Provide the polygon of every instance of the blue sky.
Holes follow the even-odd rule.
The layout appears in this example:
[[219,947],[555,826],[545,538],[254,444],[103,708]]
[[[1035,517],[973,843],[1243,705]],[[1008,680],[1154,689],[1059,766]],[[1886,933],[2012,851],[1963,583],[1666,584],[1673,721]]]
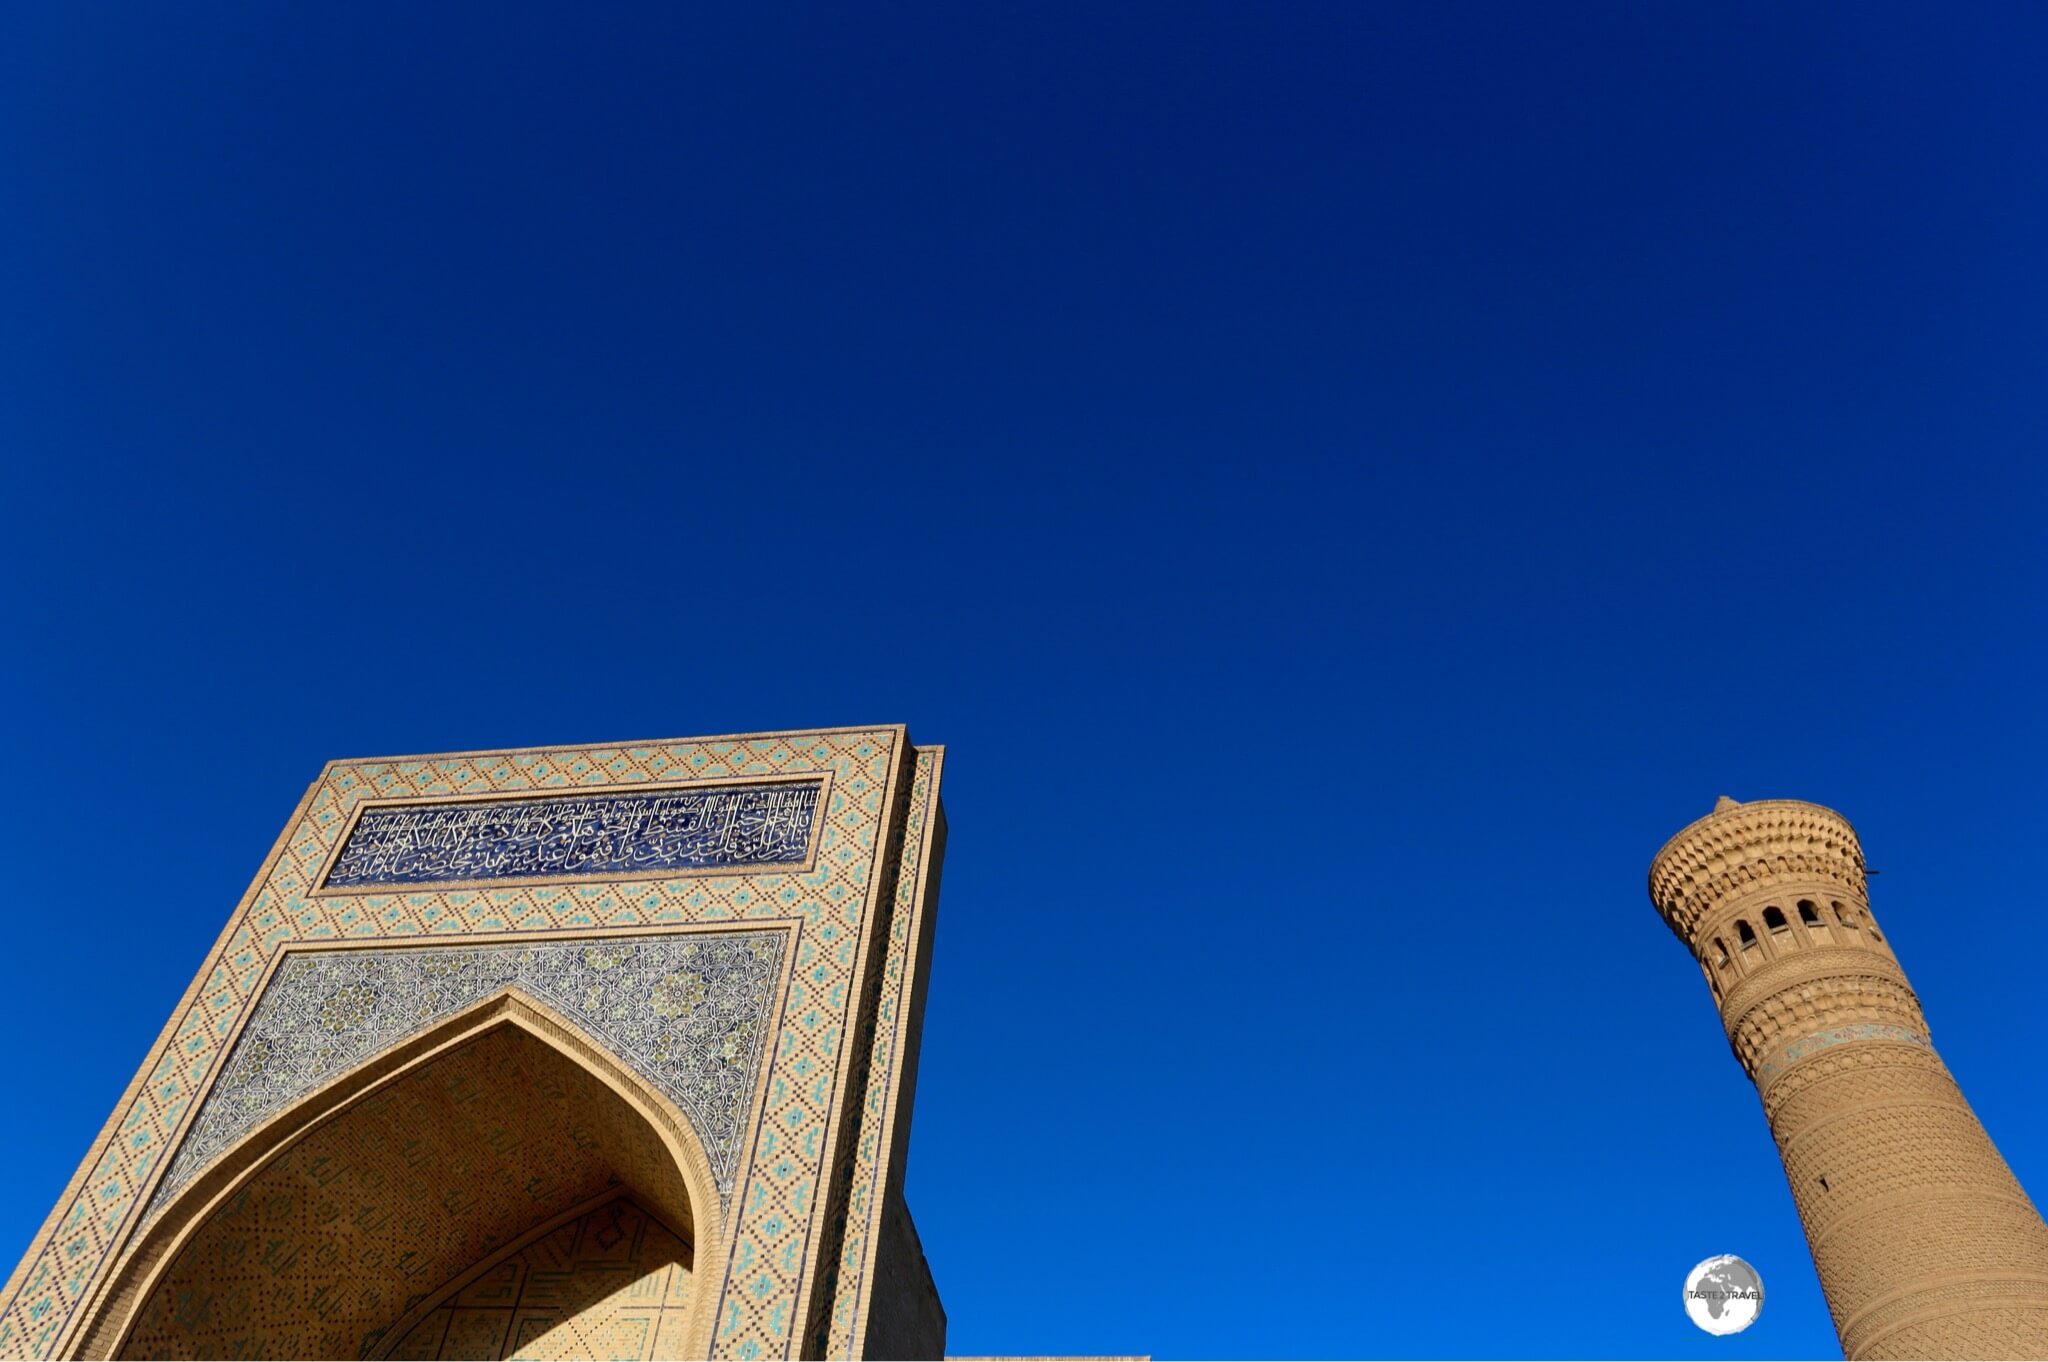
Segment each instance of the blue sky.
[[[1169,1356],[1832,1356],[1836,1344],[1767,1130],[1694,967],[1645,900],[1650,855],[1718,796],[1812,798],[1856,821],[1875,867],[1874,904],[1927,1007],[1937,1043],[2025,1185],[2048,1194],[2036,859],[2048,797],[2042,545],[2048,290],[2043,17],[2016,7],[1474,6],[463,7],[9,6],[0,11],[0,549],[14,754],[0,800],[12,948],[0,956],[0,1021],[11,1027],[0,1259],[25,1248],[306,784],[329,757],[900,721],[948,750],[949,847],[908,1191],[962,1353],[1144,1351]],[[1723,1251],[1758,1265],[1768,1303],[1747,1334],[1710,1340],[1679,1312],[1685,1269]]]

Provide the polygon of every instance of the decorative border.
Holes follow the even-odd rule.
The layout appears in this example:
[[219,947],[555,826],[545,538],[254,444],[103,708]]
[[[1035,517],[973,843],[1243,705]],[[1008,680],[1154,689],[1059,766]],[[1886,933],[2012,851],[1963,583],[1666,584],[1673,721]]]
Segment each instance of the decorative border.
[[[828,1277],[830,1266],[812,1256],[831,1240],[834,1193],[843,1144],[854,1137],[854,1114],[844,1109],[855,1069],[864,1059],[855,1041],[869,973],[881,968],[885,944],[874,929],[901,874],[906,805],[917,753],[907,740],[894,754],[879,816],[879,832],[869,868],[861,937],[848,945],[852,979],[838,1001],[841,1024],[835,1035],[836,1066],[831,1077],[832,1099],[826,1111],[824,1144],[804,1196],[812,1203],[802,1237],[795,1246],[798,1260],[812,1265],[798,1275],[794,1298],[777,1306],[768,1319],[769,1329],[779,1339],[785,1359],[802,1350],[804,1325],[813,1309],[815,1296]],[[747,1284],[739,1280],[751,1259],[742,1257],[751,1246],[736,1243],[714,1305],[712,1352],[750,1360],[763,1355],[756,1340],[743,1335],[749,1313],[744,1297],[749,1291],[758,1298],[768,1295],[767,1274]],[[780,1142],[781,1135],[766,1118],[755,1126],[755,1152],[749,1170],[759,1170]]]
[[449,890],[510,888],[540,885],[599,884],[714,876],[802,873],[814,868],[832,791],[832,773],[827,771],[811,777],[774,775],[745,778],[640,784],[624,787],[602,787],[581,791],[589,795],[726,789],[752,785],[816,784],[819,791],[803,860],[760,864],[662,868],[656,870],[534,876],[510,876],[484,879],[419,881],[333,887],[326,882],[366,810],[383,808],[532,801],[565,797],[561,789],[486,795],[457,795],[423,798],[365,799],[355,806],[328,855],[313,876],[311,895],[318,897],[359,897]]
[[821,1356],[852,1357],[862,1354],[863,1327],[871,1311],[882,1222],[893,1180],[901,1175],[906,1160],[924,1007],[935,924],[938,859],[943,856],[944,816],[938,797],[944,748],[918,748],[904,856],[914,872],[900,877],[892,915],[867,1084],[848,1194],[847,1227]]

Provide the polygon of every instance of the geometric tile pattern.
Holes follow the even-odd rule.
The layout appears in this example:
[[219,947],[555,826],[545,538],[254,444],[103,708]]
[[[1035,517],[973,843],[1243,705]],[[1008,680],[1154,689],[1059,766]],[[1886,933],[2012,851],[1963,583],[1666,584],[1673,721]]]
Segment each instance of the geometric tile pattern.
[[[813,1278],[840,1093],[862,970],[873,960],[866,909],[886,873],[895,782],[908,764],[901,726],[334,763],[313,784],[136,1079],[0,1298],[0,1357],[45,1356],[80,1330],[79,1308],[130,1242],[141,1210],[222,1062],[270,964],[285,945],[372,941],[395,944],[477,937],[570,935],[678,924],[789,923],[795,928],[788,987],[767,1052],[763,1110],[740,1160],[725,1229],[725,1280],[706,1285],[707,1303],[715,1297],[714,1352],[744,1358],[790,1356],[800,1329],[798,1297]],[[316,881],[360,803],[714,783],[749,777],[829,780],[809,868],[602,882],[318,892]],[[113,874],[103,885],[80,884],[86,901],[132,895],[140,881]]]
[[891,1157],[893,1078],[903,1060],[908,1018],[901,1011],[909,995],[905,984],[916,963],[912,930],[918,898],[927,891],[921,871],[937,812],[936,795],[943,754],[936,751],[918,752],[902,851],[903,871],[897,878],[897,901],[892,914],[855,1138],[847,1150],[849,1199],[846,1231],[833,1273],[834,1287],[814,1352],[825,1357],[852,1357],[860,1337],[862,1292],[869,1285],[864,1274],[880,1234],[883,1181]]
[[691,1248],[629,1198],[620,1198],[558,1228],[489,1269],[424,1317],[386,1356],[395,1359],[631,1359],[681,1357],[692,1285]]
[[524,942],[294,953],[273,975],[151,1201],[152,1214],[213,1159],[264,1120],[365,1059],[508,986],[517,986],[581,1025],[682,1108],[707,1150],[721,1198],[729,1200],[742,1131],[754,1086],[787,933],[771,931],[597,938],[566,942]]

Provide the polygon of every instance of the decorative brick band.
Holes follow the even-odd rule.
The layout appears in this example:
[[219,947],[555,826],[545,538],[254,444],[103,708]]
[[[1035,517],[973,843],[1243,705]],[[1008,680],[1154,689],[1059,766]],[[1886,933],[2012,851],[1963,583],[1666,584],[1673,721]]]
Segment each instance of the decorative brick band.
[[1895,961],[1868,948],[1810,946],[1799,948],[1763,964],[1728,990],[1720,1006],[1724,1024],[1733,1034],[1751,1012],[1787,995],[1799,997],[1801,990],[1819,989],[1826,995],[1838,995],[1845,990],[1876,991],[1895,996],[1902,1004],[1918,1011],[1918,1002],[1904,973]]
[[1775,800],[1733,805],[1694,822],[1671,839],[1653,860],[1649,878],[1650,898],[1673,931],[1691,947],[1701,919],[1715,904],[1724,904],[1753,888],[1788,880],[1837,884],[1861,897],[1865,874],[1863,855],[1851,824],[1836,811],[1801,801]]
[[1867,1023],[1842,1026],[1799,1038],[1779,1048],[1772,1056],[1757,1067],[1755,1081],[1760,1088],[1797,1060],[1837,1045],[1860,1041],[1882,1041],[1903,1043],[1931,1049],[1931,1044],[1926,1034],[1896,1025]]
[[1875,1349],[1884,1334],[1921,1321],[1957,1313],[1982,1311],[1988,1306],[2015,1306],[2036,1316],[2048,1314],[2048,1280],[2035,1273],[2004,1272],[1950,1281],[1933,1287],[1902,1292],[1868,1308],[1844,1323],[1841,1331],[1846,1355],[1857,1356],[1883,1355]]

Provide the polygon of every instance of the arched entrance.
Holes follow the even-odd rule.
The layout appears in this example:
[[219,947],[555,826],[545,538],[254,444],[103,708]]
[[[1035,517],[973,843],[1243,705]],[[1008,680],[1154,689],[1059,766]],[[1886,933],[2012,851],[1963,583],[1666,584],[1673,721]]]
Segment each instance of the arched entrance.
[[693,1309],[691,1283],[717,1266],[716,1204],[703,1151],[673,1106],[545,1007],[510,991],[446,1022],[305,1099],[256,1130],[176,1198],[125,1258],[86,1338],[85,1356],[360,1358],[390,1356],[636,1357],[706,1355],[710,1312]]

